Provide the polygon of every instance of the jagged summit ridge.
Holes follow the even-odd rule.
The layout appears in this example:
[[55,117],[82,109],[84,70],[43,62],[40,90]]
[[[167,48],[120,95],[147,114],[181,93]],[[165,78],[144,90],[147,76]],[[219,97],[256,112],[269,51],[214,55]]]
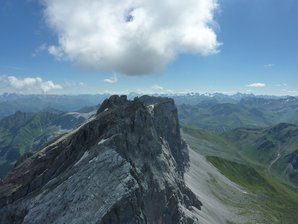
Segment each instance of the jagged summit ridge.
[[20,163],[7,177],[0,186],[0,214],[6,214],[0,217],[0,223],[163,223],[196,223],[195,210],[200,208],[201,204],[190,190],[185,186],[183,174],[188,163],[188,153],[186,145],[180,136],[179,124],[177,116],[177,110],[172,99],[144,96],[130,101],[124,96],[118,96],[114,95],[103,102],[96,115],[90,121],[46,147],[36,154]]

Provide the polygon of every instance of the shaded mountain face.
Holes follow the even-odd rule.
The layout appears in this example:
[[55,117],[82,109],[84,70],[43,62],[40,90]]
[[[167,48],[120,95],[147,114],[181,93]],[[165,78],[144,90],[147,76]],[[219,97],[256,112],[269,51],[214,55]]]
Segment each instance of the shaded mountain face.
[[77,127],[86,121],[96,111],[85,111],[85,113],[73,112],[66,113],[52,109],[48,109],[37,113],[16,112],[15,114],[2,119],[0,122],[0,178],[4,177],[10,169],[14,166],[14,162],[19,159],[19,157],[27,153],[35,152],[37,150],[45,146],[48,142],[61,135]]
[[102,224],[107,223],[197,223],[195,216],[195,208],[200,210],[201,204],[196,197],[185,185],[183,176],[189,160],[187,147],[180,135],[177,113],[173,100],[166,98],[154,98],[145,96],[129,102],[125,96],[112,96],[102,104],[94,118],[75,130],[67,134],[30,157],[18,163],[17,167],[4,179],[0,186],[0,223],[98,223]]

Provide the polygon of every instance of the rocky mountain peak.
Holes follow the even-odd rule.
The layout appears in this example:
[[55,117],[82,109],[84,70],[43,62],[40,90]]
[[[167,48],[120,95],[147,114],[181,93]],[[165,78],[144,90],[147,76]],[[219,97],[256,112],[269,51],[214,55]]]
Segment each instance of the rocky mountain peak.
[[125,95],[120,95],[122,96],[116,95],[112,95],[111,97],[103,101],[103,102],[97,112],[97,114],[98,114],[105,111],[106,110],[110,109],[114,109],[115,107],[124,106],[124,105],[129,103],[131,102],[127,100],[127,96]]
[[0,223],[123,223],[196,223],[195,214],[201,205],[197,198],[185,185],[183,175],[188,163],[188,153],[187,146],[181,138],[176,106],[171,98],[160,98],[145,96],[129,101],[127,97],[115,95],[104,101],[94,117],[77,129],[63,136],[42,149],[37,153],[21,162],[4,180],[0,187],[0,214],[6,214],[0,217]]

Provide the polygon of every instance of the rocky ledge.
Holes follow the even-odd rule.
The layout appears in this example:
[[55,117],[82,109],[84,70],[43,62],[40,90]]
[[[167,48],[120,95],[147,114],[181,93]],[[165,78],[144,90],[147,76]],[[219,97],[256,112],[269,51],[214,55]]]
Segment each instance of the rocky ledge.
[[155,224],[197,223],[195,216],[202,204],[190,190],[186,187],[183,176],[189,161],[187,146],[181,138],[176,108],[172,99],[144,96],[130,101],[124,96],[115,95],[104,101],[94,117],[79,128],[51,143],[34,155],[19,162],[17,166],[3,181],[0,185],[0,224],[15,223],[42,224],[53,223],[95,223],[99,224],[116,223],[122,224],[145,223]]

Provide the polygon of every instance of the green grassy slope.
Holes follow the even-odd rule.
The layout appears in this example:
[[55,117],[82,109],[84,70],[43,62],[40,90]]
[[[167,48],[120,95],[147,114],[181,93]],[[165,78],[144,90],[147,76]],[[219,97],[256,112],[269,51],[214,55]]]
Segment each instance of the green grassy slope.
[[182,131],[183,138],[184,138],[191,147],[197,151],[202,155],[207,156],[219,156],[223,158],[232,159],[233,161],[244,162],[239,153],[239,151],[237,147],[230,141],[223,136],[216,133],[200,129],[189,127],[183,126]]
[[298,216],[297,212],[298,204],[298,192],[295,192],[279,182],[271,176],[261,171],[261,172],[250,166],[230,161],[217,157],[208,156],[207,158],[219,171],[230,179],[234,182],[247,189],[247,191],[253,193],[257,203],[257,205],[262,212],[267,223],[296,223]]
[[[261,163],[262,159],[257,157],[251,157],[246,154],[241,152],[239,141],[240,142],[244,140],[249,136],[260,136],[259,129],[251,130],[248,135],[235,131],[234,139],[228,138],[224,135],[221,135],[204,130],[185,127],[183,129],[183,137],[190,146],[193,149],[201,154],[206,156],[207,160],[212,164],[224,175],[234,182],[243,187],[247,190],[250,203],[249,206],[252,206],[253,210],[260,211],[263,216],[264,223],[295,223],[298,219],[298,215],[297,211],[298,207],[298,189],[293,188],[290,186],[283,183],[274,172],[275,168],[272,166],[273,171],[268,169],[268,164],[265,165]],[[248,142],[252,145],[259,142],[254,140]],[[273,129],[268,129],[269,133],[274,133],[277,131]],[[288,133],[289,129],[285,128],[285,133]],[[291,144],[296,145],[295,140]],[[295,126],[290,126],[291,130]],[[239,142],[233,143],[237,139]],[[276,130],[280,130],[279,126]],[[227,205],[229,206],[230,201]]]
[[240,154],[245,158],[267,169],[272,173],[284,180],[298,187],[298,153],[294,153],[298,151],[298,125],[282,123],[269,128],[253,129],[241,128],[225,134],[225,137],[235,144],[239,150]]

